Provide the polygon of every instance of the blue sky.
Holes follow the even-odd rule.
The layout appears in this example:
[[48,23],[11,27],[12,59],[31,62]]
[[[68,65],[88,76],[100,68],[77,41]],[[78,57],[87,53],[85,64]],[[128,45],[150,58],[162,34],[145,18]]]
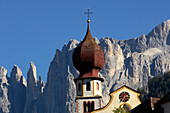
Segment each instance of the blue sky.
[[85,35],[87,26],[87,16],[83,13],[87,11],[88,6],[93,13],[90,17],[91,21],[90,25],[91,29],[92,36],[100,39],[103,37],[111,37],[116,39],[121,40],[129,39],[137,37],[143,34],[147,34],[156,26],[162,22],[170,18],[170,0],[47,0],[0,0],[0,65],[8,70],[8,77],[11,71],[14,64],[18,65],[22,71],[24,76],[26,77],[29,67],[30,60],[34,62],[37,68],[37,75],[41,75],[44,81],[46,81],[48,69],[51,62],[55,54],[56,49],[61,49],[64,43],[68,43],[69,39],[75,39],[79,41],[83,39]]

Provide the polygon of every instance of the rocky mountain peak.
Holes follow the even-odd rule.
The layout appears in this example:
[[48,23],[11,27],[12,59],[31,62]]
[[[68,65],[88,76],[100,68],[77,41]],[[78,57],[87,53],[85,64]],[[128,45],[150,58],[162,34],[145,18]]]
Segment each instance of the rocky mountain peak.
[[14,82],[25,84],[23,85],[27,86],[27,83],[25,78],[22,73],[22,72],[18,66],[16,65],[14,65],[11,73],[11,82],[16,83]]
[[30,66],[29,70],[27,74],[27,81],[28,83],[35,82],[35,84],[36,84],[38,80],[37,79],[36,68],[33,62],[30,62]]
[[24,109],[24,113],[30,113],[32,111],[33,107],[36,102],[41,96],[43,92],[43,88],[45,87],[45,84],[42,80],[40,75],[39,77],[39,81],[37,78],[36,67],[33,62],[30,62],[30,66],[29,70],[27,74],[27,80],[28,84],[27,82],[26,97],[26,103]]
[[0,67],[0,84],[7,83],[8,83],[7,80],[7,69],[3,68],[5,67]]
[[79,43],[80,42],[74,39],[72,39],[68,42],[67,46],[68,50],[71,50],[75,48],[76,46],[77,48],[77,46]]
[[5,67],[0,67],[0,112],[3,113],[9,113],[10,111],[10,103],[8,99],[8,87],[9,83],[8,85],[7,74],[7,69],[3,68]]
[[27,83],[24,76],[23,76],[22,72],[18,66],[16,65],[14,65],[12,71],[11,70],[10,80],[9,95],[9,99],[11,104],[11,108],[10,111],[16,113],[23,113],[25,103],[26,99],[26,91]]
[[163,22],[154,28],[146,37],[147,37],[147,41],[146,43],[149,48],[154,47],[159,47],[164,46],[168,44],[169,44],[170,36],[169,37],[170,33],[170,19],[168,20]]

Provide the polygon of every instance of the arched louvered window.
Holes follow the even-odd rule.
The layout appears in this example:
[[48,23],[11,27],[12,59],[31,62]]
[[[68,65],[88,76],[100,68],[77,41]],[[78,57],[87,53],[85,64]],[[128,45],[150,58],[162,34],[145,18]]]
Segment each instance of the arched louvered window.
[[96,82],[96,90],[99,91],[99,84],[100,83]]
[[78,86],[78,91],[81,91],[81,83],[79,83]]
[[91,90],[91,86],[90,82],[87,82],[86,85],[86,91],[90,91]]

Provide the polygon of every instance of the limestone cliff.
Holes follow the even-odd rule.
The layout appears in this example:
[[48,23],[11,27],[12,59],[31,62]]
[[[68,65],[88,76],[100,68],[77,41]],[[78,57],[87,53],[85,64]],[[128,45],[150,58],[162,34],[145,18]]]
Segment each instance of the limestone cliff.
[[36,72],[36,68],[33,62],[30,63],[30,68],[27,74],[27,81],[26,96],[26,101],[24,109],[24,113],[31,113],[34,105],[35,105],[36,101],[38,100],[43,92],[44,84],[42,81],[41,76],[39,76],[39,81],[37,78]]
[[9,86],[7,78],[7,71],[4,67],[0,67],[0,113],[9,113],[10,111],[10,103],[8,97],[8,93],[9,95],[8,90],[8,86]]
[[11,107],[10,112],[13,113],[23,113],[24,109],[24,107],[26,100],[26,91],[27,83],[23,75],[22,76],[22,72],[18,66],[14,65],[10,76],[11,78],[9,80],[10,87],[8,88],[9,90],[9,95],[8,95],[10,103],[11,103]]
[[[25,79],[22,74],[21,70],[15,65],[13,69],[9,78],[7,76],[7,70],[2,67],[0,69],[0,112],[5,113],[11,112],[12,113],[23,113],[21,112],[28,113],[75,113],[75,98],[76,94],[75,89],[75,85],[73,80],[78,77],[79,73],[74,67],[72,61],[72,54],[75,48],[79,43],[78,41],[74,40],[70,40],[67,45],[65,43],[61,51],[57,49],[55,56],[52,61],[50,65],[47,77],[47,81],[46,86],[39,75],[39,81],[37,78],[35,65],[31,62],[29,70],[27,76],[27,84]],[[170,20],[168,20],[157,26],[147,35],[143,35],[136,38],[131,39],[127,40],[118,40],[108,37],[104,37],[98,41],[97,38],[94,38],[97,43],[101,46],[104,52],[105,56],[105,65],[103,69],[99,72],[99,76],[104,78],[104,81],[102,85],[103,95],[103,106],[106,105],[110,98],[109,93],[123,85],[126,85],[132,88],[136,89],[139,87],[147,86],[146,85],[149,79],[157,75],[161,75],[166,71],[170,70]],[[22,98],[18,97],[22,96]]]

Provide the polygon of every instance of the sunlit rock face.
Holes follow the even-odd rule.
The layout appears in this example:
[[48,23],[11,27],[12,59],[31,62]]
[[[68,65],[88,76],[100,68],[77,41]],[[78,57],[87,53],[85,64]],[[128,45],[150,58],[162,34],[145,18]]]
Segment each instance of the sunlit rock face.
[[[37,78],[35,65],[31,62],[29,70],[27,76],[27,84],[25,79],[22,74],[21,70],[15,65],[12,71],[10,77],[7,77],[7,70],[2,67],[0,69],[0,112],[5,113],[16,113],[16,112],[20,113],[24,112],[25,113],[75,113],[75,103],[76,89],[75,84],[73,80],[79,76],[79,72],[74,68],[72,60],[72,56],[74,49],[78,46],[79,42],[75,40],[70,40],[67,45],[65,43],[61,51],[57,49],[54,57],[50,65],[48,72],[46,86],[39,75],[39,81]],[[146,86],[149,79],[157,75],[161,75],[166,71],[170,70],[170,20],[168,20],[157,26],[147,35],[143,35],[136,38],[131,39],[127,40],[117,40],[113,38],[103,37],[100,41],[95,38],[95,40],[101,47],[105,55],[105,65],[103,69],[99,72],[99,77],[101,77],[105,80],[102,84],[103,104],[104,107],[110,99],[109,93],[122,86],[122,85],[126,85],[130,87],[135,89]],[[22,95],[22,99],[17,99],[20,97],[17,95]]]
[[[70,40],[68,44],[69,45],[64,45],[62,51],[56,50],[56,53],[54,58],[50,65],[48,73],[47,82],[42,98],[40,99],[38,103],[38,107],[34,107],[39,109],[37,111],[40,113],[71,113],[75,112],[75,98],[76,96],[74,79],[75,76],[78,76],[78,74],[73,65],[72,60],[73,49],[79,44],[79,42],[75,40]],[[44,103],[40,105],[39,103]]]
[[7,78],[7,71],[4,67],[0,67],[0,112],[3,113],[9,113],[10,111],[10,103],[8,97],[8,93],[9,95],[8,90],[8,86],[9,86]]
[[9,82],[10,86],[9,89],[10,94],[9,92],[9,98],[11,105],[11,107],[10,112],[15,113],[23,113],[24,109],[24,107],[26,100],[26,89],[27,83],[23,75],[21,70],[20,69],[17,65],[14,65],[10,76]]
[[27,77],[27,81],[26,96],[26,101],[24,109],[24,113],[31,113],[34,105],[35,105],[37,101],[41,96],[43,92],[43,89],[45,85],[42,80],[40,75],[39,77],[39,81],[37,78],[37,74],[36,70],[37,71],[35,66],[33,62],[31,62],[30,65],[29,72],[28,70]]

